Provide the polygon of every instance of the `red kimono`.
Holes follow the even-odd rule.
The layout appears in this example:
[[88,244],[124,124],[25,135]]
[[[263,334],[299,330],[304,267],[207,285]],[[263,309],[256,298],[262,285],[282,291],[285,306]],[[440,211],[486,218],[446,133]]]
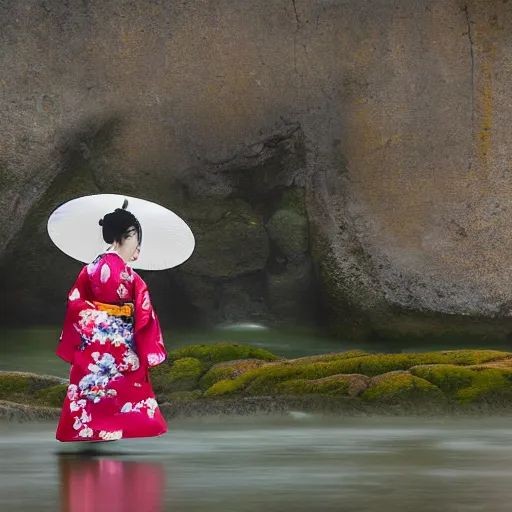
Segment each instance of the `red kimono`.
[[[58,441],[104,441],[126,438],[158,436],[166,432],[167,427],[156,402],[149,378],[149,368],[163,362],[166,357],[160,326],[151,304],[146,284],[123,260],[118,254],[110,252],[100,256],[89,265],[83,268],[68,297],[68,306],[61,339],[56,352],[58,356],[71,364],[70,381],[56,435]],[[133,316],[105,310],[105,305],[117,305],[130,304],[123,309],[133,309]]]

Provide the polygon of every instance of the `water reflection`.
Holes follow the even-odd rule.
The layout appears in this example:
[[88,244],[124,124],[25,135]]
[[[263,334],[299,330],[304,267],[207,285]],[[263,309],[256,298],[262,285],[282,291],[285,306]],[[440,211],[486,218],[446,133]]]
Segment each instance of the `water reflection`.
[[164,466],[156,463],[117,460],[113,459],[98,459],[76,455],[61,455],[59,460],[60,494],[61,512],[99,512],[103,511],[114,512],[161,512],[163,508],[163,498],[166,482]]

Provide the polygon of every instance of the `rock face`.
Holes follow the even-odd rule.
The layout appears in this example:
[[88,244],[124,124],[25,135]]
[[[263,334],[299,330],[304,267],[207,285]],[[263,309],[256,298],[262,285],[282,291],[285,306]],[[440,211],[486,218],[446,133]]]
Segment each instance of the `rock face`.
[[[4,214],[0,235],[3,318],[53,322],[62,318],[64,296],[80,267],[58,254],[45,237],[45,220],[57,204],[78,195],[100,192],[126,193],[152,199],[185,216],[198,234],[198,254],[180,269],[147,277],[163,319],[184,318],[198,322],[249,320],[300,322],[315,320],[315,298],[318,290],[327,325],[337,334],[366,337],[441,335],[475,331],[480,336],[508,336],[512,300],[509,227],[512,222],[509,129],[512,6],[507,2],[427,0],[420,5],[408,0],[335,2],[278,0],[273,2],[221,0],[210,6],[195,0],[183,2],[134,2],[89,0],[78,4],[31,0],[0,3],[1,78],[0,88],[0,206]],[[286,194],[304,191],[302,204],[286,203]]]

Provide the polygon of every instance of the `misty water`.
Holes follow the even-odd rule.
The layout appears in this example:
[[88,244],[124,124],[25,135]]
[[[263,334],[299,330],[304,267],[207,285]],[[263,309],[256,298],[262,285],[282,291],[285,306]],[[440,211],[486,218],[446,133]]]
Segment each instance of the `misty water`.
[[[59,443],[54,439],[55,423],[29,424],[0,424],[0,511],[127,512],[194,511],[242,512],[271,511],[416,512],[507,511],[511,510],[512,444],[512,418],[459,418],[455,419],[353,418],[313,416],[293,412],[282,416],[203,418],[169,421],[169,433],[159,438],[89,445],[91,451],[84,453],[85,445]],[[401,352],[461,348],[456,346],[379,345],[365,346],[333,340],[309,333],[279,332],[247,325],[244,329],[218,329],[207,332],[181,332],[165,333],[168,348],[189,344],[225,341],[255,344],[287,358],[357,348],[374,352]],[[0,370],[32,371],[65,376],[69,367],[53,355],[60,330],[45,328],[13,331],[5,330],[0,332]],[[511,350],[506,346],[496,345],[488,348]]]
[[369,418],[361,419],[330,418],[291,414],[283,417],[199,419],[171,422],[169,433],[159,438],[103,444],[96,454],[79,454],[76,447],[56,443],[53,425],[0,426],[0,510],[12,512],[50,511],[83,512],[132,512],[183,511],[242,512],[271,511],[416,512],[507,511],[511,510],[512,446],[511,419],[426,420]]

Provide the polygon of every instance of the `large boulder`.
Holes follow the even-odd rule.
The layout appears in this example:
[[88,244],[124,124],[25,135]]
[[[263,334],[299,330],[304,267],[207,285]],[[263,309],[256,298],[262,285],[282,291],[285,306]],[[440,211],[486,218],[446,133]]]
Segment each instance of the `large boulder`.
[[[507,70],[510,64],[509,36],[512,14],[506,2],[446,0],[418,5],[408,0],[381,2],[252,1],[218,0],[213,10],[198,0],[178,4],[167,2],[92,1],[65,5],[57,0],[4,2],[0,6],[1,76],[0,137],[0,209],[5,213],[0,232],[3,320],[54,322],[61,317],[64,298],[78,269],[45,240],[45,219],[61,201],[92,192],[121,192],[154,200],[181,213],[187,201],[243,199],[260,218],[254,226],[237,217],[198,232],[198,258],[188,268],[192,274],[223,279],[261,271],[266,249],[263,225],[281,208],[279,195],[290,186],[305,188],[311,251],[328,327],[338,335],[369,338],[476,335],[481,340],[508,336],[512,329],[509,255],[512,249],[509,168],[512,150],[507,135],[512,117]],[[166,295],[180,295],[174,276],[171,284],[154,288],[164,305]],[[289,248],[273,221],[270,228],[286,252]],[[229,249],[236,238],[243,241],[236,259]],[[171,305],[162,318],[172,317]]]

